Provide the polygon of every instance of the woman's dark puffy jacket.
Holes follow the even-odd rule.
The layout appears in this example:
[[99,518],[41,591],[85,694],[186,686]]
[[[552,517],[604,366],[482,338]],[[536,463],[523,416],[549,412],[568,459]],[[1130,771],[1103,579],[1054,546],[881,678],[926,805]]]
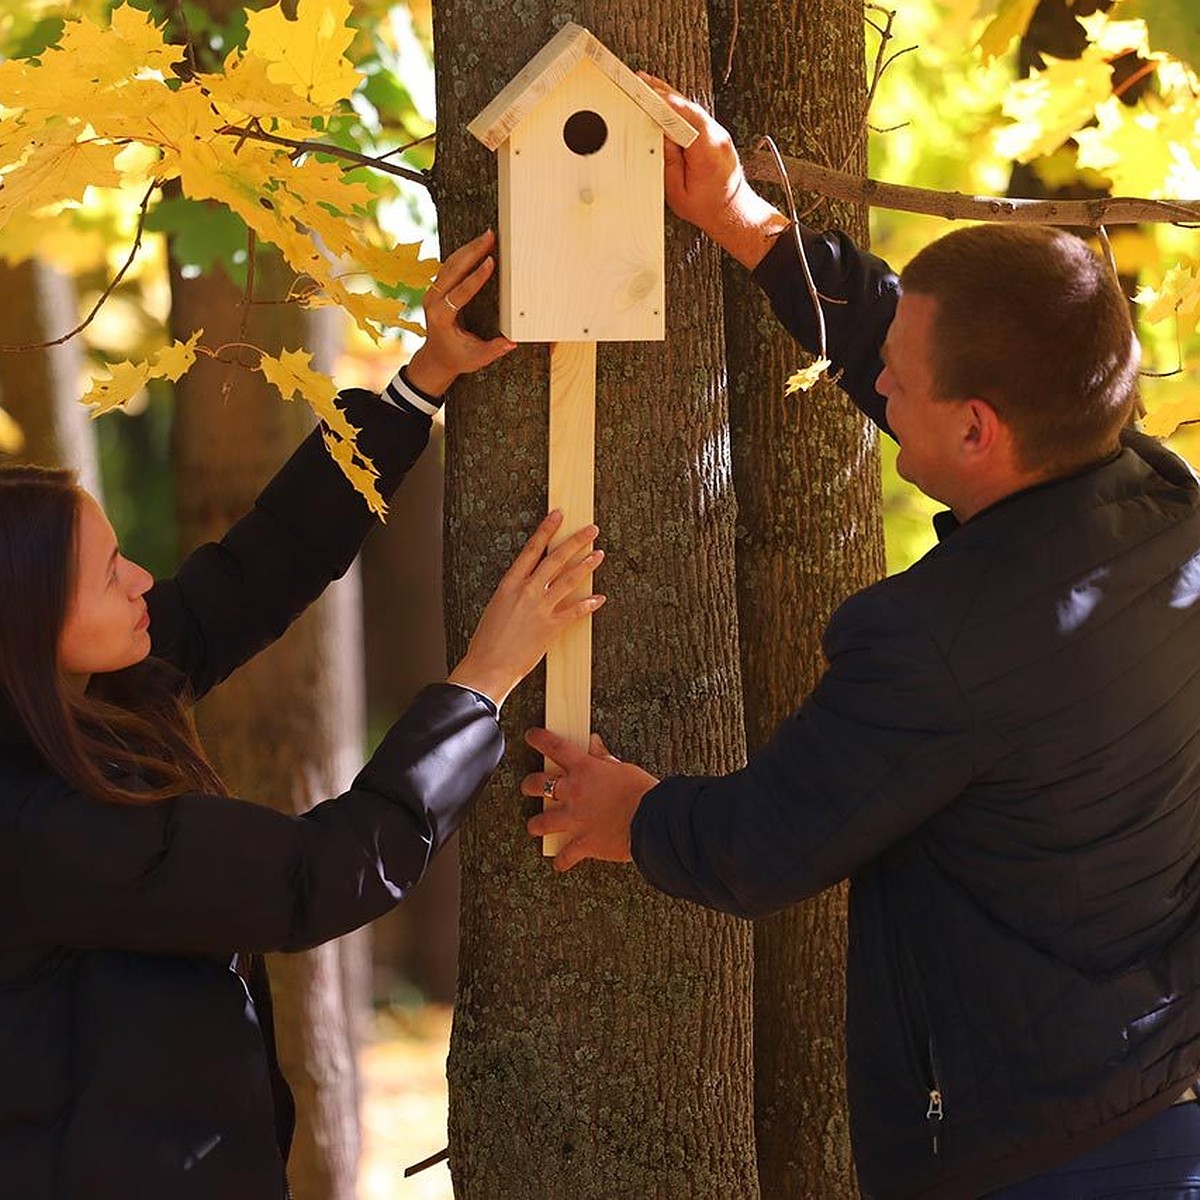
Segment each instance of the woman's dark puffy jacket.
[[[469,690],[437,684],[420,693],[345,793],[296,818],[241,800],[193,793],[147,807],[99,803],[72,790],[40,762],[6,702],[0,718],[0,1195],[21,1200],[276,1200],[286,1195],[284,1168],[294,1116],[290,1096],[276,1065],[262,952],[307,948],[361,926],[391,908],[420,877],[431,855],[452,833],[502,753],[502,739],[491,709]],[[148,596],[154,657],[198,698],[276,637],[350,563],[373,520],[322,448],[319,430],[304,443],[224,540],[192,553],[174,578],[156,584]],[[340,399],[380,472],[383,495],[393,491],[427,442],[429,419],[389,407],[367,392],[348,392]]]

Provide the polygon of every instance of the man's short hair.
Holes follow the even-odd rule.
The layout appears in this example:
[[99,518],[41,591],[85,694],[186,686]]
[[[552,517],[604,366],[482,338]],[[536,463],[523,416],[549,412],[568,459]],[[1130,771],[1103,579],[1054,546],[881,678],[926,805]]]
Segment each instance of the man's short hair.
[[1079,237],[1059,229],[1026,225],[978,225],[954,231],[925,247],[901,273],[902,289],[934,298],[936,306],[932,336],[932,373],[935,392],[942,400],[977,398],[989,402],[1012,431],[1019,465],[1027,470],[1061,473],[1097,460],[1113,449],[1135,403],[1140,350],[1132,329],[1129,306],[1111,269]]

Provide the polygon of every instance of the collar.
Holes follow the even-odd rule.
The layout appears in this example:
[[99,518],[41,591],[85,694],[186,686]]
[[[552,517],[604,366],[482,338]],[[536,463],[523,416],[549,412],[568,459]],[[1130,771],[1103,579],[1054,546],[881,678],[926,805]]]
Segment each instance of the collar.
[[1043,497],[1061,493],[1065,496],[1091,494],[1101,497],[1116,494],[1127,481],[1151,471],[1171,484],[1200,491],[1200,479],[1186,462],[1155,439],[1133,428],[1122,430],[1120,448],[1104,458],[1067,474],[1047,479],[1010,493],[977,512],[961,523],[950,509],[933,514],[932,522],[939,544],[961,529],[977,527],[980,522],[990,524],[997,519],[996,514],[1012,510],[1024,511],[1027,506],[1040,503]]

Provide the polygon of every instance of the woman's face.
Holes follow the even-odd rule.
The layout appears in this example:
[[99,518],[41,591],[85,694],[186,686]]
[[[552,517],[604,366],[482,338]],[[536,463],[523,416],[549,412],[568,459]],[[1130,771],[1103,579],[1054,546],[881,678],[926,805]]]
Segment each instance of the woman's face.
[[102,509],[91,496],[81,491],[77,521],[74,589],[59,644],[59,663],[63,673],[85,683],[92,674],[117,671],[141,661],[150,651],[149,618],[144,596],[153,582],[150,574],[120,554],[114,532]]

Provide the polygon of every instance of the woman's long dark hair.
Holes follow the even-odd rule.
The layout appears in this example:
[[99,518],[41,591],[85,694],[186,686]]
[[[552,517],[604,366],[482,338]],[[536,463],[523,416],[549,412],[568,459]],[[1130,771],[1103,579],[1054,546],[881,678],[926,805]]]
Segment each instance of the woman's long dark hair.
[[59,642],[73,594],[81,492],[71,471],[35,467],[0,466],[0,709],[9,708],[46,764],[66,782],[98,800],[122,803],[150,803],[189,791],[227,792],[200,746],[190,708],[176,686],[177,676],[164,664],[148,660],[118,672],[94,675],[83,694],[70,687],[59,665]]

